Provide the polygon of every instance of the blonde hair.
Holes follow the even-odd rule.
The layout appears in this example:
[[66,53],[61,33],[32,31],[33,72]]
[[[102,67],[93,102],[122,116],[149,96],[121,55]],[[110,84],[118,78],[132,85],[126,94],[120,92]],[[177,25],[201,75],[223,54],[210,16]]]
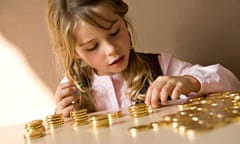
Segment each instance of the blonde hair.
[[[63,65],[64,70],[66,75],[69,80],[73,80],[78,88],[80,92],[81,97],[80,102],[80,108],[87,108],[89,112],[95,111],[94,102],[92,97],[91,84],[92,76],[93,72],[93,68],[86,66],[82,67],[82,61],[75,58],[75,39],[73,34],[75,27],[79,20],[83,20],[91,24],[101,28],[105,29],[96,19],[101,19],[107,22],[111,23],[112,22],[91,10],[91,7],[99,5],[105,6],[113,10],[117,14],[122,17],[126,24],[130,25],[126,19],[125,16],[128,11],[128,5],[121,0],[48,0],[48,9],[47,13],[48,23],[49,30],[53,41],[53,50],[60,61]],[[123,77],[127,80],[129,86],[127,93],[131,100],[144,100],[144,96],[141,93],[141,88],[143,88],[146,81],[151,82],[152,78],[147,66],[138,54],[132,49],[130,53],[129,63],[126,69],[122,73]]]

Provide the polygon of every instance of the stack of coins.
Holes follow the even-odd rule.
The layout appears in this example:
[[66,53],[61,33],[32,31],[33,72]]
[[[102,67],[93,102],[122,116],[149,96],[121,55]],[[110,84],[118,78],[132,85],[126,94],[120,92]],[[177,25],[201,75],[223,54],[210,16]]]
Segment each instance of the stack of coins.
[[30,122],[25,124],[25,128],[26,132],[24,135],[25,140],[30,140],[38,138],[45,136],[45,127],[43,125],[43,121],[41,120],[34,120]]
[[113,119],[116,119],[122,117],[123,115],[122,111],[118,111],[116,112],[108,113],[109,123],[111,126],[113,123]]
[[64,121],[63,114],[54,114],[52,115],[48,115],[46,118],[47,127],[50,129],[58,128],[59,127],[63,125],[64,123]]
[[70,116],[72,120],[72,126],[75,127],[86,125],[88,124],[88,118],[87,111],[86,109],[82,109],[80,110],[72,111],[70,114]]
[[123,115],[122,111],[116,111],[118,112],[109,113],[108,116],[109,119],[114,119],[122,117]]
[[131,117],[133,118],[137,118],[149,115],[149,110],[147,106],[145,105],[147,104],[141,103],[139,104],[133,105],[128,107],[128,111],[129,111]]
[[89,119],[89,123],[90,127],[92,127],[94,129],[105,128],[110,126],[109,121],[108,115],[92,115],[94,116],[90,116]]

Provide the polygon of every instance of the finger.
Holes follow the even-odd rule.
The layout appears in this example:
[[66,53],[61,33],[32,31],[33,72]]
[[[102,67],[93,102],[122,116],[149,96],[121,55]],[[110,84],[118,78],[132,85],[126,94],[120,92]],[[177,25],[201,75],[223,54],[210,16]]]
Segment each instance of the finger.
[[172,93],[173,89],[175,86],[175,85],[169,82],[170,83],[168,83],[162,88],[161,93],[160,99],[162,104],[167,104],[168,102],[168,96]]
[[70,105],[62,110],[62,112],[64,116],[65,117],[69,117],[70,113],[70,112],[74,111],[77,107],[77,104],[73,104],[75,105]]
[[69,82],[61,83],[60,85],[61,90],[62,89],[75,86],[74,82],[72,81],[67,81]]
[[75,87],[74,83],[71,81],[67,81],[69,82],[62,83],[58,86],[56,92],[56,96],[60,96],[60,97],[59,98],[59,99],[63,98],[61,96],[64,96],[65,96],[64,93],[60,93],[63,92],[61,91],[67,89],[71,87]]
[[158,106],[160,94],[161,89],[164,85],[165,84],[167,79],[168,79],[168,77],[160,76],[150,85],[150,89],[147,94],[146,103],[149,105],[156,106],[154,107]]
[[152,107],[158,107],[160,96],[160,90],[156,88],[155,87],[152,91],[151,99],[151,103]]
[[75,86],[70,87],[66,88],[59,90],[61,91],[58,91],[56,95],[58,95],[56,97],[56,101],[62,101],[63,98],[64,100],[64,98],[72,95],[76,95],[75,94],[77,90]]
[[181,93],[180,92],[178,87],[175,87],[173,91],[171,96],[172,100],[174,100],[178,99]]
[[67,106],[72,104],[72,101],[76,101],[80,98],[76,96],[67,96],[69,97],[64,97],[66,98],[62,99],[62,101],[60,101],[60,108],[62,108],[62,109],[66,107],[67,107]]
[[147,91],[145,99],[145,104],[147,105],[151,105],[151,99],[152,91],[152,87],[150,86]]

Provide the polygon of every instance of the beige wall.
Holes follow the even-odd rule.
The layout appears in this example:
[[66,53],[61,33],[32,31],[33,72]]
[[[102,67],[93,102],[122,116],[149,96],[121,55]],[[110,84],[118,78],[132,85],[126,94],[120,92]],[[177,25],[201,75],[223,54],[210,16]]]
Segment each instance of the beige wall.
[[175,56],[187,61],[204,65],[219,63],[230,69],[240,78],[240,63],[239,59],[240,55],[240,0],[163,0],[125,0],[129,3],[130,9],[130,17],[137,33],[137,48],[141,51],[148,51],[157,52],[162,51],[171,53]]
[[28,63],[32,69],[47,86],[51,89],[55,89],[55,68],[53,55],[51,49],[49,42],[48,37],[46,26],[45,15],[46,0],[25,0],[21,1],[17,0],[0,0],[0,33],[9,41],[13,44],[17,46],[17,47],[22,53],[26,59]]
[[[220,63],[232,70],[240,78],[240,64],[239,60],[240,54],[240,1],[236,0],[213,0],[209,1],[191,0],[141,0],[126,0],[129,4],[130,10],[129,14],[136,31],[137,49],[141,51],[161,52],[159,51],[169,52],[182,59],[195,63],[199,63],[203,65],[216,63]],[[49,41],[46,27],[45,14],[46,0],[39,0],[35,1],[29,0],[20,1],[16,0],[0,0],[0,33],[11,42],[18,46],[26,58],[29,64],[36,73],[49,88],[54,91],[57,83],[54,60]]]
[[54,92],[57,82],[53,55],[51,49],[48,37],[45,20],[45,6],[46,0],[0,0],[0,100],[0,126],[8,125],[10,124],[27,122],[33,119],[43,119],[46,115],[54,112],[55,105],[53,99]]

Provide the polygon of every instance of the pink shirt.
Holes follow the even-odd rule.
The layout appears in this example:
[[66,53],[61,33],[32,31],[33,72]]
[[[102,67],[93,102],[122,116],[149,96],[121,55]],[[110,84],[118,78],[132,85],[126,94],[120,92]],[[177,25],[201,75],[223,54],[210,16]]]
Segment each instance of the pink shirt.
[[[201,84],[201,90],[197,93],[204,93],[224,91],[233,91],[240,90],[240,81],[236,78],[234,74],[219,64],[211,65],[209,66],[193,65],[187,62],[185,62],[173,57],[169,54],[165,53],[161,53],[158,57],[161,68],[164,75],[173,76],[177,76],[190,75],[198,79]],[[130,98],[126,95],[127,85],[126,81],[124,81],[120,74],[116,74],[109,76],[100,76],[94,73],[92,85],[92,88],[94,92],[94,96],[96,101],[96,107],[97,111],[106,110],[115,110],[128,107],[131,103]]]

